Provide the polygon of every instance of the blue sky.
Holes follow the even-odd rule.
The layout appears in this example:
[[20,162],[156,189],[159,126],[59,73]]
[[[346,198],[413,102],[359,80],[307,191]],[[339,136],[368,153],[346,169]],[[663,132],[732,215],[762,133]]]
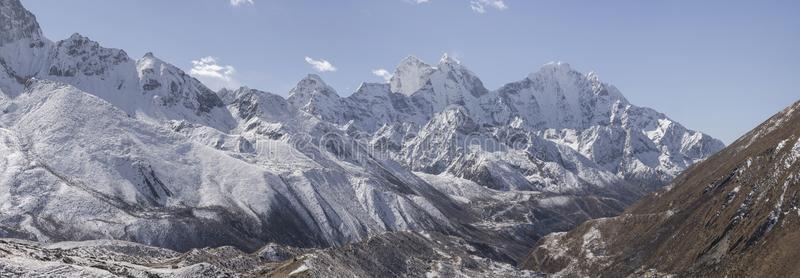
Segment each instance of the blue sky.
[[213,87],[243,85],[283,95],[307,73],[318,73],[343,96],[348,95],[363,81],[379,82],[384,79],[372,73],[379,68],[392,71],[400,59],[411,54],[434,64],[445,51],[455,56],[480,76],[489,89],[495,89],[506,83],[519,80],[548,61],[565,61],[584,73],[594,69],[604,81],[616,85],[633,104],[655,108],[687,126],[710,134],[728,143],[800,97],[797,82],[800,78],[800,1],[651,1],[421,0],[169,0],[23,0],[23,4],[36,14],[47,36],[56,41],[78,32],[109,47],[122,48],[136,59],[149,52],[188,71],[192,69]]

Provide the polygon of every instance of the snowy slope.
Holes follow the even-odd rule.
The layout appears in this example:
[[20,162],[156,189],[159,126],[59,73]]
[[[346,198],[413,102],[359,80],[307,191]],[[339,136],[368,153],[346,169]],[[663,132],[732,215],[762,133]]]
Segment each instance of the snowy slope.
[[158,59],[151,52],[138,60],[132,60],[123,50],[106,48],[77,33],[64,40],[52,42],[42,36],[40,28],[33,15],[22,7],[19,1],[4,1],[0,18],[0,24],[4,31],[0,39],[0,64],[5,72],[0,71],[0,79],[5,81],[0,87],[7,98],[18,95],[29,80],[35,78],[61,81],[97,96],[113,104],[129,114],[141,119],[156,122],[171,120],[184,121],[201,124],[223,130],[232,128],[234,124],[231,117],[216,94],[198,81],[179,69]]
[[[601,186],[608,184],[608,178],[592,179],[600,174],[583,173],[582,169],[592,168],[596,171],[607,172],[622,180],[652,188],[662,185],[686,168],[722,148],[723,144],[707,135],[686,128],[659,112],[630,104],[615,87],[602,82],[595,73],[581,74],[565,63],[550,63],[521,81],[510,83],[495,91],[486,90],[478,78],[461,63],[445,55],[436,66],[431,66],[412,56],[402,60],[389,84],[364,84],[351,96],[342,99],[316,76],[313,83],[329,89],[318,90],[315,99],[295,106],[322,119],[359,132],[362,137],[368,137],[375,149],[388,150],[392,157],[414,170],[434,174],[461,167],[461,161],[482,152],[494,152],[505,147],[534,147],[530,142],[546,140],[571,149],[595,165],[567,170],[572,174],[586,178],[589,184]],[[575,157],[570,150],[561,149],[560,157]],[[583,187],[577,182],[558,182],[572,188]],[[307,82],[301,82],[294,91],[315,91],[303,88]],[[526,177],[527,183],[538,183],[534,179]],[[298,98],[293,93],[289,100]],[[419,152],[434,154],[429,157]],[[521,171],[530,174],[530,168]]]
[[734,277],[782,277],[795,276],[800,269],[795,262],[800,253],[796,247],[800,214],[798,207],[800,186],[800,102],[795,102],[740,138],[724,150],[684,172],[669,186],[645,197],[619,216],[588,221],[571,231],[551,234],[542,239],[523,264],[528,268],[550,273],[557,277],[592,276],[621,276]]
[[[448,198],[400,167],[368,157],[350,157],[351,161],[338,160],[328,149],[293,149],[291,134],[275,140],[255,133],[247,135],[272,147],[250,153],[224,150],[224,145],[207,146],[187,135],[134,119],[105,101],[69,86],[49,81],[40,81],[31,85],[25,93],[8,104],[15,109],[2,117],[7,134],[5,149],[10,153],[4,176],[16,176],[4,185],[3,204],[0,222],[10,233],[37,240],[85,239],[109,237],[180,249],[209,245],[231,244],[246,248],[255,248],[270,241],[305,246],[334,245],[356,240],[376,232],[411,229],[450,230],[450,219],[463,218]],[[312,120],[308,125],[308,133],[322,132],[326,125]],[[227,136],[241,141],[245,137]]]
[[526,253],[533,240],[551,231],[567,229],[590,218],[614,215],[647,191],[667,181],[687,167],[722,148],[720,141],[686,128],[655,111],[629,104],[614,87],[601,82],[595,74],[582,75],[563,63],[548,64],[534,74],[496,90],[488,90],[474,73],[452,57],[445,56],[435,65],[429,65],[412,56],[402,60],[389,84],[364,83],[354,94],[343,98],[317,75],[307,75],[285,97],[248,88],[214,92],[178,68],[149,53],[135,61],[122,50],[107,48],[78,34],[57,42],[44,38],[35,18],[16,0],[0,3],[0,151],[4,157],[0,166],[0,236],[43,241],[118,239],[183,250],[195,247],[233,245],[248,251],[269,243],[314,247],[338,246],[392,231],[436,231],[485,246],[479,255],[512,263]]

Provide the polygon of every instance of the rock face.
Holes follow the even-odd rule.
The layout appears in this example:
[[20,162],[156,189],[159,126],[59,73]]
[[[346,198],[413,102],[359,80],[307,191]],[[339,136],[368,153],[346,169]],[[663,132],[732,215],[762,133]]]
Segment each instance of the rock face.
[[341,97],[317,75],[308,75],[286,97],[247,88],[214,92],[178,68],[149,54],[135,61],[122,50],[105,47],[78,34],[55,43],[43,37],[35,18],[15,0],[0,3],[0,151],[0,236],[47,242],[118,239],[184,251],[196,248],[231,245],[250,252],[269,243],[302,247],[337,247],[387,233],[407,231],[442,233],[479,247],[473,254],[512,264],[524,256],[536,239],[550,232],[566,230],[587,219],[616,215],[629,203],[674,177],[677,173],[722,148],[720,141],[686,128],[655,111],[630,104],[613,86],[600,82],[595,74],[582,75],[563,63],[550,63],[534,74],[496,90],[487,90],[477,76],[456,60],[445,55],[434,67],[411,56],[402,61],[389,84],[363,84],[352,96]]
[[3,32],[0,35],[0,46],[1,46],[23,40],[28,40],[31,42],[39,42],[43,41],[43,36],[40,27],[33,14],[26,10],[19,1],[3,1],[0,5],[0,28]]
[[553,234],[542,239],[523,264],[528,268],[553,273],[557,276],[582,275],[615,277],[629,275],[639,276],[645,274],[675,274],[680,276],[757,277],[782,277],[794,275],[800,271],[795,261],[800,254],[794,244],[800,235],[796,232],[800,225],[800,135],[800,102],[796,102],[712,157],[691,167],[664,189],[646,197],[632,206],[622,216],[588,221],[571,231]]

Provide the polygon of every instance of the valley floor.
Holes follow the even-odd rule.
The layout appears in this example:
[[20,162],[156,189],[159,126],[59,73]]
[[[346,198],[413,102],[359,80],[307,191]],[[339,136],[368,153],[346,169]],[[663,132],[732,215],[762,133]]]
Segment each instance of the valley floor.
[[545,277],[535,272],[519,270],[508,264],[492,261],[476,255],[480,250],[459,238],[435,233],[394,232],[382,234],[363,241],[335,248],[319,249],[301,249],[276,245],[268,245],[253,253],[244,253],[232,247],[194,249],[185,253],[123,241],[103,240],[46,244],[14,239],[0,239],[0,277],[226,277]]

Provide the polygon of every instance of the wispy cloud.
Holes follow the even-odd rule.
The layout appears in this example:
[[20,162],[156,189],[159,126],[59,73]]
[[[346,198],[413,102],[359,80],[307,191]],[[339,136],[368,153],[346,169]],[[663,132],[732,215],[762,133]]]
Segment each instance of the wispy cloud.
[[[469,3],[470,7],[474,12],[482,14],[487,12],[487,9],[493,9],[501,11],[508,9],[508,7],[503,0],[470,0]],[[432,0],[404,0],[414,4],[421,4],[428,3]]]
[[487,8],[491,8],[502,11],[507,9],[508,7],[503,0],[470,0],[470,7],[474,12],[481,13],[485,13]]
[[205,84],[205,85],[213,90],[218,90],[222,88],[236,88],[240,86],[240,82],[235,78],[236,72],[235,68],[230,65],[220,65],[215,57],[208,56],[199,59],[191,61],[193,66],[190,71],[190,74]]
[[328,61],[323,59],[317,60],[313,59],[310,57],[305,57],[305,61],[313,67],[316,71],[321,72],[333,72],[337,71],[337,68]]
[[391,80],[392,76],[392,74],[388,71],[385,69],[380,68],[382,69],[377,69],[372,71],[373,74],[382,78],[387,82],[388,82]]
[[239,6],[245,4],[250,4],[250,5],[254,4],[254,0],[229,0],[231,5],[234,6]]

